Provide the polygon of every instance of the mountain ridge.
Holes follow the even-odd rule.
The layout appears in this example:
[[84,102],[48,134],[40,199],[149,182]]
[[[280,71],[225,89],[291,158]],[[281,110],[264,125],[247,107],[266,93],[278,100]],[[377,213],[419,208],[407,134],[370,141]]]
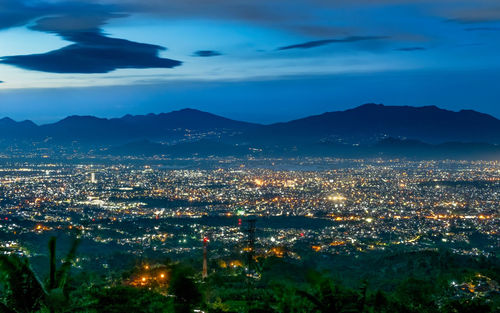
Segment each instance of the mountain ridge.
[[269,125],[269,133],[282,136],[284,141],[288,137],[300,137],[305,134],[309,139],[313,138],[319,140],[332,136],[350,137],[363,143],[362,137],[379,135],[377,140],[372,139],[367,141],[373,142],[384,137],[402,137],[436,143],[450,141],[485,141],[491,143],[500,143],[500,120],[490,115],[471,110],[462,110],[457,112],[443,109],[433,106],[414,107],[410,106],[387,106],[380,104],[369,103],[348,110],[328,112],[286,122]]
[[189,108],[165,113],[138,115],[127,114],[121,117],[111,118],[102,118],[90,115],[72,115],[53,123],[38,125],[30,121],[17,122],[9,118],[0,119],[0,140],[7,142],[11,139],[30,141],[39,141],[48,140],[53,143],[78,142],[86,144],[108,145],[118,145],[139,140],[151,140],[170,144],[182,141],[193,141],[208,139],[228,143],[248,144],[259,146],[273,146],[288,147],[327,143],[372,145],[386,138],[394,138],[408,140],[416,140],[431,144],[439,144],[447,142],[479,142],[491,144],[500,144],[500,120],[490,115],[472,110],[449,111],[435,106],[386,106],[382,104],[368,103],[363,105],[342,111],[333,111],[284,122],[265,125],[234,120],[207,112]]

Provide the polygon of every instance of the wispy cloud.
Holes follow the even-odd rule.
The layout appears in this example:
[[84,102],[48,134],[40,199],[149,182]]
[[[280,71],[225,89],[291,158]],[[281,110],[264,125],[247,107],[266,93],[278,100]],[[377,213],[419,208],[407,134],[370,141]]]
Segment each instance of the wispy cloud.
[[193,53],[193,56],[202,57],[209,57],[218,56],[222,55],[222,53],[217,51],[211,50],[198,50]]
[[416,51],[422,51],[427,50],[427,48],[421,47],[404,47],[395,49],[397,51],[403,51],[407,52]]
[[372,40],[377,40],[389,38],[385,36],[351,36],[340,39],[330,39],[311,41],[306,42],[302,43],[279,47],[277,50],[301,49],[308,49],[322,46],[331,44],[342,43],[347,43]]

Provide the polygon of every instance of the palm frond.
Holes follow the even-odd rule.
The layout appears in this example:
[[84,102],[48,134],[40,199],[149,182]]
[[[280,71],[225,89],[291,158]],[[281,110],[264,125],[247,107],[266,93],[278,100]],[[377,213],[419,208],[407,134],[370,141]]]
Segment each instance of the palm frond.
[[49,262],[50,266],[49,275],[49,284],[48,289],[50,290],[55,288],[56,286],[56,239],[55,237],[51,237],[49,241],[48,248],[49,246]]
[[63,288],[65,286],[67,279],[69,271],[76,257],[76,252],[80,243],[80,238],[76,237],[73,241],[70,249],[63,263],[57,272],[56,276],[57,280],[57,284],[59,288]]

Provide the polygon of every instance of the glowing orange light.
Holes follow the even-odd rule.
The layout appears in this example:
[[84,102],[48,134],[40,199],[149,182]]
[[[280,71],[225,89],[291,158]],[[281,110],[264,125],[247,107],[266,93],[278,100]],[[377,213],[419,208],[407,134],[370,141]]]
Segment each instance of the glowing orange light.
[[344,245],[347,243],[344,241],[334,241],[330,243],[330,246],[339,246]]
[[314,245],[313,244],[312,249],[317,252],[321,251],[321,246]]

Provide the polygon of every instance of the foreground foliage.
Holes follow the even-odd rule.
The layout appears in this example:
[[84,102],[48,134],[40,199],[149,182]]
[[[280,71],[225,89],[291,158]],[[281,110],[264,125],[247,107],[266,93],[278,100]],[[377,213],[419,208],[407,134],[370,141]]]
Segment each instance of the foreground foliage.
[[[362,312],[366,313],[401,312],[455,313],[468,312],[498,312],[500,308],[500,296],[496,282],[500,277],[500,266],[497,258],[488,259],[456,256],[446,251],[396,253],[345,263],[340,257],[334,262],[319,263],[308,259],[299,260],[273,257],[258,260],[258,277],[248,278],[244,269],[238,266],[213,269],[208,278],[202,279],[197,264],[187,260],[182,263],[167,261],[156,261],[166,284],[153,283],[139,277],[145,273],[143,262],[123,275],[122,279],[111,279],[70,269],[76,255],[78,240],[73,241],[69,252],[58,269],[55,248],[55,238],[49,241],[49,267],[47,279],[40,279],[26,258],[15,256],[0,255],[0,312],[10,313],[45,312],[192,312],[200,310],[204,312],[249,312],[262,313],[266,312],[291,313],[309,312],[320,313]],[[131,284],[133,277],[138,277],[142,284]],[[478,280],[483,281],[481,290],[467,290],[479,286]],[[149,273],[157,275],[158,271],[148,266]],[[465,282],[460,285],[454,281]]]

